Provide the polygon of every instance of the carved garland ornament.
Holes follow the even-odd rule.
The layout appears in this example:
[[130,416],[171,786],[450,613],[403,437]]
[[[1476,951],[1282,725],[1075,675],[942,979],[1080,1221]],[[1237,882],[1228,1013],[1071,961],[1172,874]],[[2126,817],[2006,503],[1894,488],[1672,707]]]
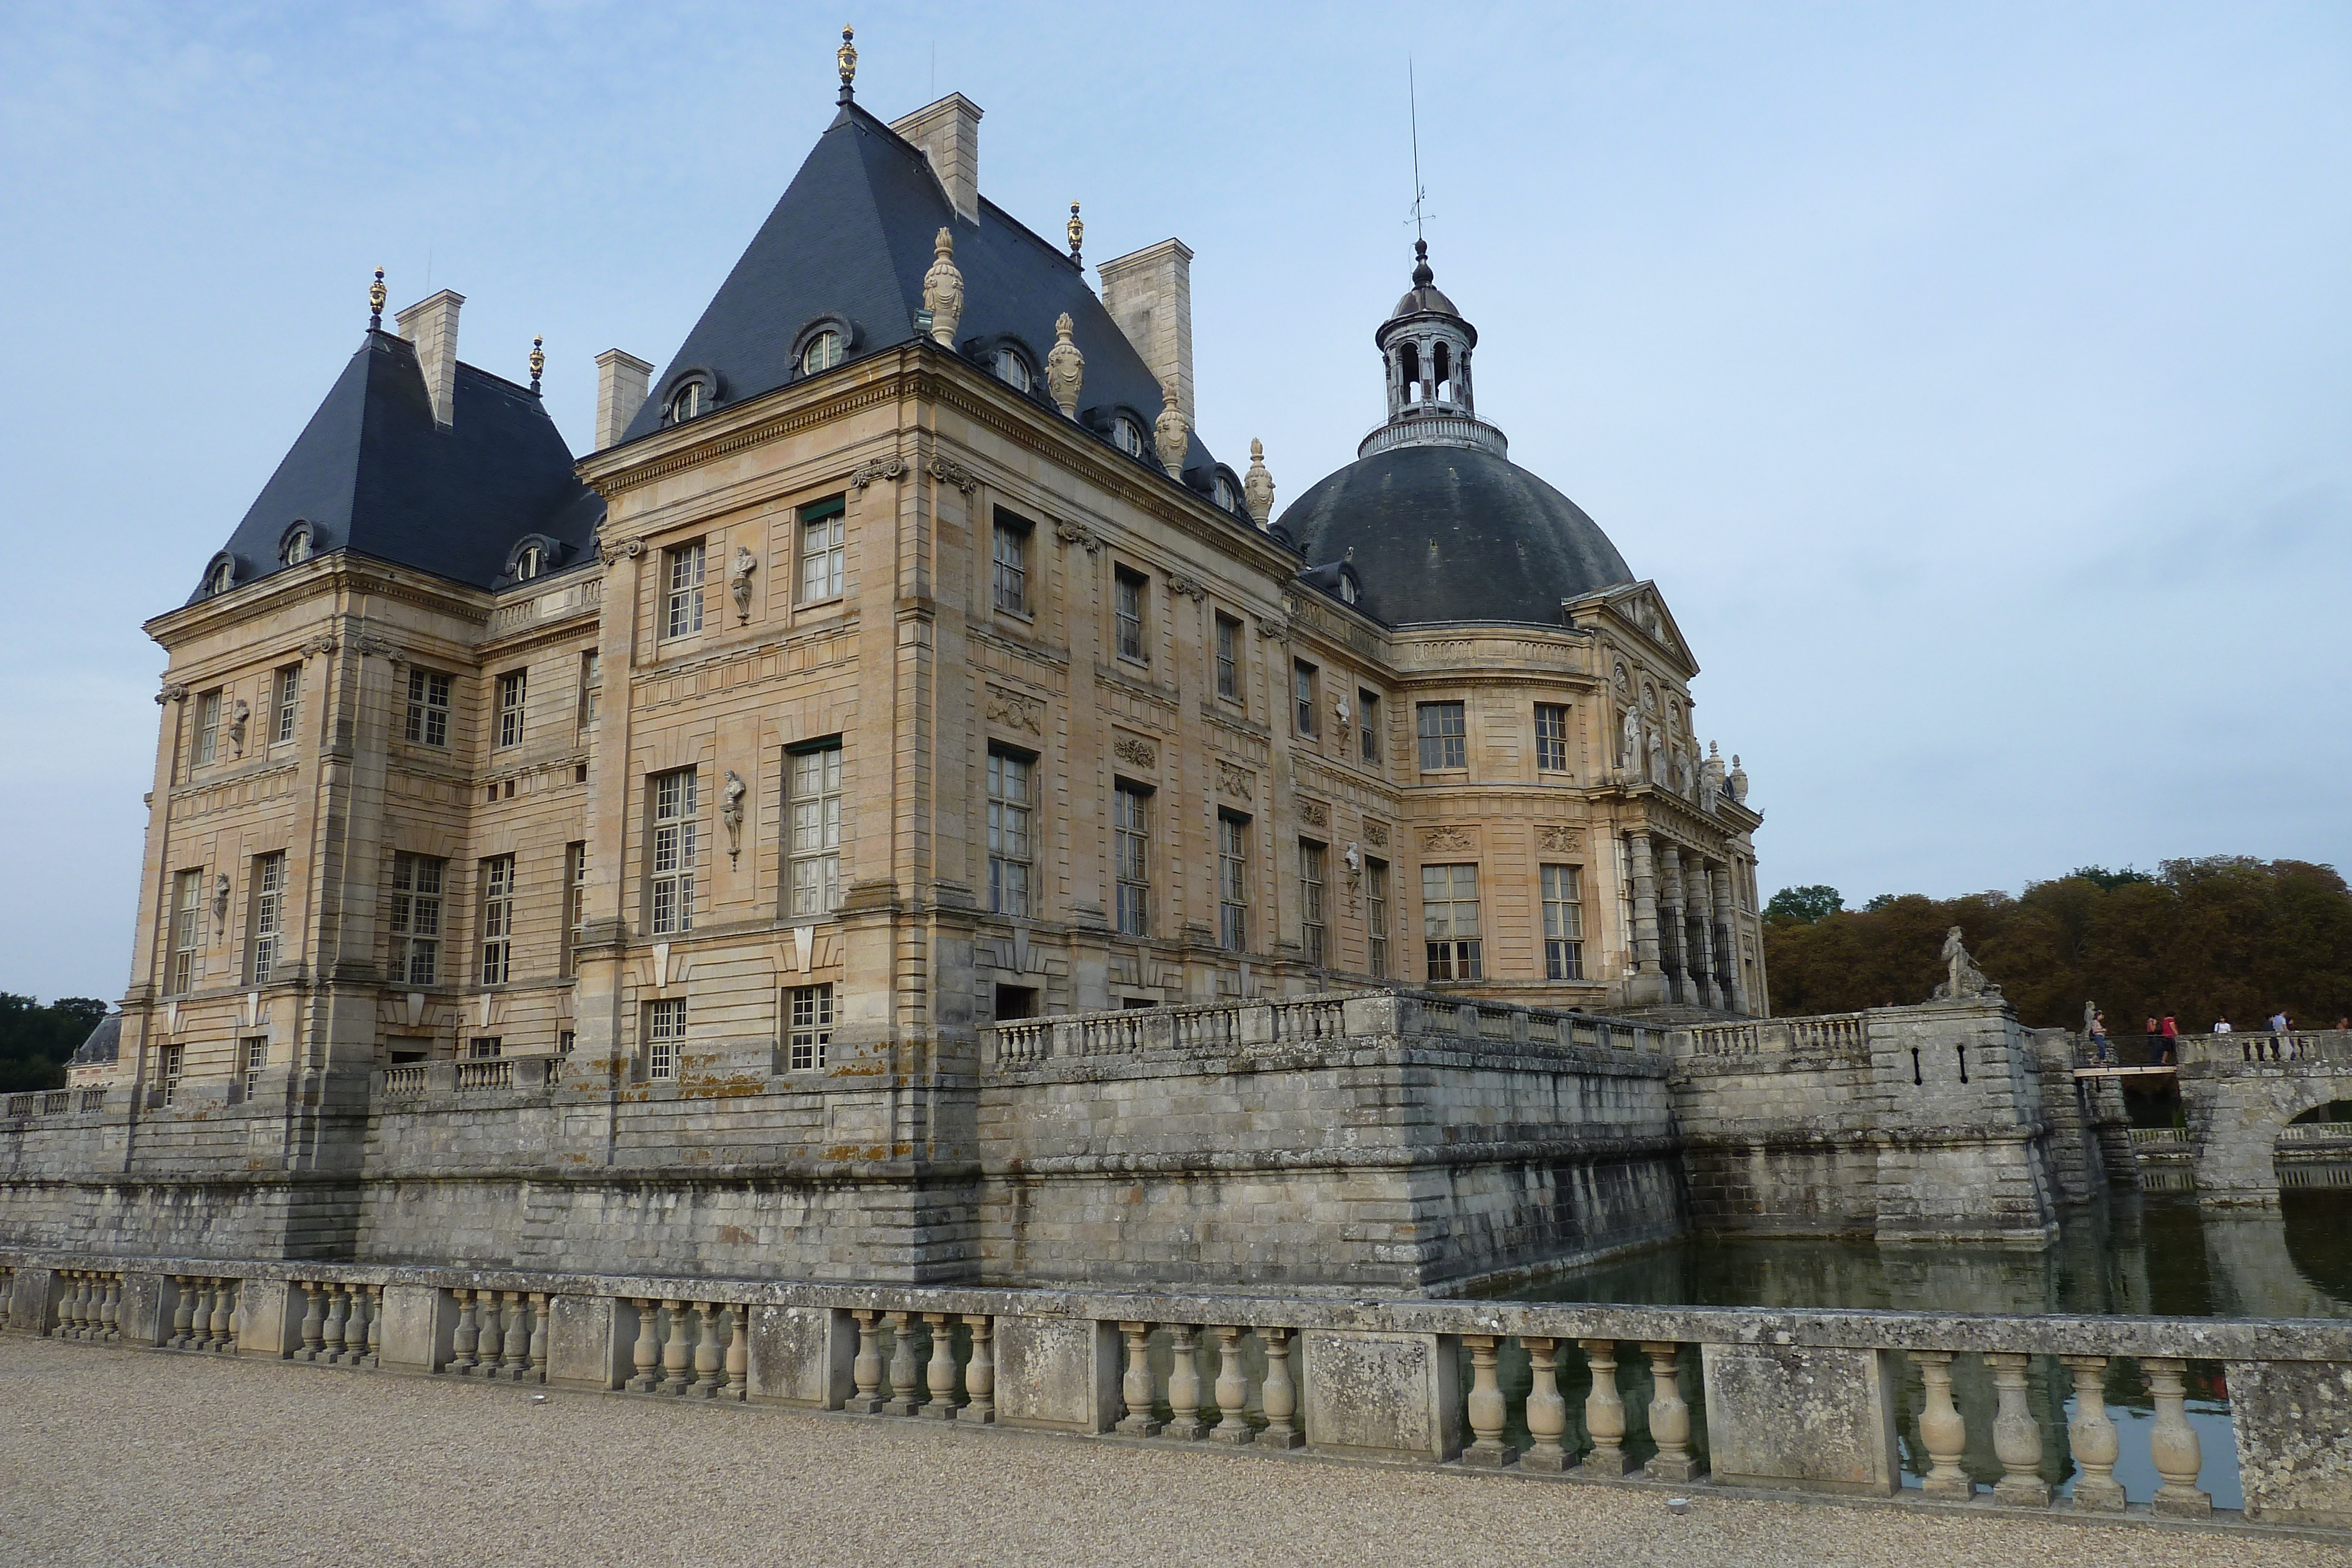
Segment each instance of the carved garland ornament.
[[1389,841],[1389,830],[1385,823],[1368,819],[1363,821],[1363,837],[1365,841],[1378,847],[1386,847]]
[[1120,737],[1114,743],[1113,751],[1118,758],[1139,768],[1156,768],[1158,760],[1155,749],[1146,742],[1131,737]]
[[1024,730],[1042,736],[1043,703],[1024,695],[992,686],[987,689],[987,722],[1011,729]]
[[853,470],[848,482],[853,489],[861,492],[872,483],[881,479],[898,480],[907,472],[907,464],[899,455],[894,454],[885,458],[863,461]]
[[1539,829],[1538,844],[1540,851],[1554,852],[1570,852],[1580,851],[1582,847],[1581,834],[1578,830],[1560,826],[1549,826]]
[[1221,760],[1216,764],[1216,788],[1220,794],[1247,800],[1255,796],[1255,777],[1248,771],[1231,763]]
[[951,486],[969,497],[976,491],[980,483],[979,477],[971,470],[954,459],[934,455],[929,465],[929,472],[940,482]]
[[1298,800],[1298,812],[1302,823],[1311,826],[1328,826],[1328,808],[1323,803],[1302,796]]
[[1451,826],[1438,826],[1425,830],[1423,835],[1423,846],[1425,850],[1453,852],[1468,852],[1474,848],[1469,835],[1458,828]]

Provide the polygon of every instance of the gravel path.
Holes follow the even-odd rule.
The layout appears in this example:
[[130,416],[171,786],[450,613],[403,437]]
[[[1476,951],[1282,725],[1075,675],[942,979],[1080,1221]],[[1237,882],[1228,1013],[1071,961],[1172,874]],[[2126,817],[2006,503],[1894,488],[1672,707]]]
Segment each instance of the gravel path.
[[1655,1493],[1381,1468],[1279,1463],[1242,1456],[1017,1436],[974,1429],[554,1391],[539,1406],[526,1390],[276,1364],[144,1354],[3,1334],[0,1344],[0,1560],[16,1563],[243,1568],[268,1564],[705,1565],[1077,1564],[1202,1560],[1264,1564],[1606,1564],[1606,1568],[1897,1565],[2000,1561],[2142,1568],[2344,1568],[2344,1548],[2319,1542],[1706,1497],[1677,1519]]

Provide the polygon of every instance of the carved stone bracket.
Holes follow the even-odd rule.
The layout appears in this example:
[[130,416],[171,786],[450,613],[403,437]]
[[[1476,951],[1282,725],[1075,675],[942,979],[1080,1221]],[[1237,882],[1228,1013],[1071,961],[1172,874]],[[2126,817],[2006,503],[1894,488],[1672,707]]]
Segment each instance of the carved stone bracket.
[[173,702],[184,702],[190,694],[189,686],[182,683],[166,683],[153,698],[159,706]]
[[986,715],[988,722],[1010,729],[1024,730],[1042,737],[1044,705],[1036,699],[991,685],[986,692]]
[[383,656],[395,664],[407,662],[402,650],[389,642],[366,632],[362,632],[352,640],[352,650],[362,657],[373,655]]
[[1473,848],[1473,841],[1467,833],[1454,826],[1441,825],[1425,830],[1422,836],[1423,847],[1426,850],[1450,852],[1470,852]]
[[1219,794],[1243,800],[1253,800],[1255,793],[1255,777],[1249,771],[1229,762],[1219,760],[1216,765],[1216,787]]
[[1303,824],[1310,826],[1328,826],[1329,819],[1328,807],[1322,802],[1301,796],[1297,802],[1299,819]]
[[936,480],[953,486],[968,497],[976,492],[980,483],[978,476],[955,459],[935,455],[929,461],[929,471]]
[[599,555],[604,565],[610,566],[623,559],[635,558],[643,554],[646,547],[641,539],[630,538],[613,543],[600,545]]
[[338,638],[331,633],[321,633],[313,636],[302,644],[300,652],[306,656],[323,656],[334,653],[340,645]]
[[1197,603],[1204,601],[1207,595],[1206,587],[1197,580],[1181,573],[1170,572],[1164,581],[1172,600],[1177,595],[1188,596]]
[[1139,768],[1152,769],[1158,768],[1157,751],[1147,742],[1132,737],[1119,737],[1114,743],[1113,749],[1115,756]]
[[1066,546],[1075,544],[1081,546],[1090,555],[1097,553],[1102,545],[1102,538],[1082,524],[1064,522],[1056,525],[1055,530],[1055,538]]
[[908,465],[902,456],[895,453],[885,458],[872,459],[860,463],[853,471],[848,481],[851,487],[861,492],[872,483],[881,479],[898,480],[908,471]]
[[1580,851],[1583,847],[1582,833],[1577,829],[1560,826],[1546,826],[1538,829],[1538,848],[1545,852],[1572,852]]

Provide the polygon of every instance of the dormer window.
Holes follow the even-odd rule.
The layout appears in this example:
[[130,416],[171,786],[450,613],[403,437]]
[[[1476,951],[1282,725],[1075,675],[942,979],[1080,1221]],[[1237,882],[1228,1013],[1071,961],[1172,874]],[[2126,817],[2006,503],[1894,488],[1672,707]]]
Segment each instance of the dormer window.
[[1359,586],[1352,573],[1342,570],[1339,579],[1339,593],[1343,603],[1352,606],[1358,603],[1360,595]]
[[1213,482],[1213,500],[1219,508],[1230,511],[1237,509],[1238,497],[1231,482],[1222,475],[1218,475]]
[[311,558],[313,551],[312,533],[307,522],[297,522],[288,532],[282,540],[279,554],[283,563],[289,566],[301,564]]
[[546,553],[542,545],[531,544],[524,548],[518,555],[513,576],[518,582],[530,580],[543,574],[546,569]]
[[840,331],[828,329],[818,333],[807,345],[802,353],[801,367],[803,375],[813,375],[839,365],[845,357],[845,343]]
[[1018,350],[1009,346],[1003,346],[995,350],[992,366],[993,372],[997,379],[1024,394],[1030,391],[1032,383],[1031,372],[1027,362]]
[[1114,427],[1114,438],[1120,450],[1134,457],[1143,457],[1146,448],[1145,438],[1139,423],[1130,416],[1121,414],[1117,418]]
[[204,594],[208,597],[226,592],[235,586],[235,562],[233,558],[224,554],[208,568],[203,588]]
[[667,422],[674,424],[693,419],[705,411],[704,389],[700,382],[688,382],[672,394],[666,413]]

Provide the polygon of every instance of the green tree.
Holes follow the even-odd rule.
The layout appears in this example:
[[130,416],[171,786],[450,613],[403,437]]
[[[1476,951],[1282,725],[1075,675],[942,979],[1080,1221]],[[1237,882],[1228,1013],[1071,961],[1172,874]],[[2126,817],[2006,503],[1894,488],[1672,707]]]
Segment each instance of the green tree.
[[105,1002],[92,998],[67,998],[44,1006],[32,997],[0,992],[0,1092],[61,1087],[65,1082],[65,1063],[110,1009]]
[[1781,888],[1773,895],[1766,906],[1765,915],[1768,920],[1808,925],[1815,923],[1843,909],[1842,896],[1835,888],[1820,884]]

